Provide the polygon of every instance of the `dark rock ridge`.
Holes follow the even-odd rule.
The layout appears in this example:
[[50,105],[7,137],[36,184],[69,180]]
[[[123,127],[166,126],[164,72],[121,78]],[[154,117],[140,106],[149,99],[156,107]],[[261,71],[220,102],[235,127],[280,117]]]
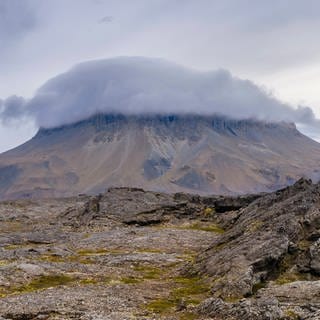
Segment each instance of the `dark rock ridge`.
[[41,128],[35,137],[37,138],[57,132],[75,128],[87,127],[88,125],[94,127],[96,131],[114,130],[116,131],[123,126],[128,126],[130,122],[141,127],[151,127],[163,124],[165,128],[177,130],[177,128],[184,129],[180,134],[188,134],[192,133],[190,129],[200,130],[204,123],[218,132],[223,132],[224,134],[239,135],[241,131],[243,134],[251,129],[282,129],[291,129],[294,134],[301,134],[293,123],[280,122],[276,123],[260,121],[252,119],[238,120],[216,115],[214,116],[204,116],[193,114],[177,115],[179,114],[155,115],[149,114],[141,115],[106,114],[99,114],[88,119],[76,123],[54,128]]
[[69,196],[84,193],[96,194],[110,187],[128,186],[163,192],[185,192],[202,194],[227,194],[231,195],[272,191],[291,184],[302,176],[306,176],[315,180],[319,180],[320,144],[299,133],[294,124],[280,123],[270,123],[253,120],[233,120],[222,116],[178,115],[143,115],[101,114],[74,124],[50,129],[41,129],[33,139],[17,148],[0,155],[0,174],[11,179],[0,179],[0,199]]

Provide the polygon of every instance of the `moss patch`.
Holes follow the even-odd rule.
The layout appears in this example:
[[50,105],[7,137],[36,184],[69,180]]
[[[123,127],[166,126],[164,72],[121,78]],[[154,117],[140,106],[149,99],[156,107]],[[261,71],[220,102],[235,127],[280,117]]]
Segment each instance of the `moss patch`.
[[289,273],[291,272],[287,272],[285,273],[280,275],[275,281],[275,283],[279,285],[283,285],[289,283],[297,281],[305,281],[309,280],[308,278],[308,274],[304,274],[295,272]]
[[78,282],[82,285],[94,285],[99,283],[99,281],[97,279],[93,278],[86,278],[88,279],[83,279]]
[[204,209],[203,213],[205,217],[209,217],[214,215],[215,213],[215,208],[208,207]]
[[137,249],[136,252],[141,253],[163,253],[163,251],[158,249],[143,248],[141,249]]
[[196,314],[189,312],[185,312],[181,314],[179,318],[179,320],[194,320],[198,319],[198,316]]
[[307,240],[302,240],[300,241],[299,241],[297,245],[298,245],[298,247],[301,251],[305,251],[309,249],[311,244],[311,242]]
[[12,245],[7,245],[3,248],[6,250],[15,250],[21,248],[26,247],[29,245],[27,244],[10,244]]
[[9,260],[8,260],[0,260],[0,267],[5,266],[11,263],[10,262]]
[[310,274],[304,273],[300,273],[294,268],[295,264],[296,255],[288,254],[281,261],[275,282],[276,284],[281,285],[297,281],[308,281],[310,276]]
[[259,230],[263,224],[263,222],[259,220],[254,220],[254,221],[250,223],[246,229],[248,232],[253,233]]
[[67,256],[49,255],[43,255],[39,257],[39,260],[47,262],[58,263],[74,263],[89,264],[93,264],[94,262],[90,257],[74,255]]
[[165,299],[165,298],[163,299],[158,299],[151,302],[146,306],[146,309],[152,312],[157,313],[166,313],[168,312],[176,306],[176,302],[170,299]]
[[[156,299],[145,306],[148,311],[155,313],[168,315],[174,313],[177,307],[183,302],[183,304],[188,305],[192,304],[197,305],[207,297],[209,296],[210,288],[203,280],[197,277],[175,277],[170,279],[171,290],[168,297]],[[181,319],[195,319],[193,313],[181,313]]]
[[176,277],[174,280],[175,283],[179,285],[179,288],[173,290],[173,294],[177,297],[185,297],[207,293],[210,289],[208,285],[203,282],[200,278],[194,277],[187,278],[185,277]]
[[164,272],[163,273],[163,269],[158,268],[150,266],[140,265],[136,265],[134,268],[134,270],[142,274],[142,278],[147,279],[159,279]]
[[5,297],[11,295],[23,294],[55,287],[69,285],[77,282],[81,284],[95,284],[98,282],[93,279],[84,279],[79,281],[79,278],[64,274],[54,274],[52,275],[45,275],[35,278],[28,283],[23,285],[18,286],[6,287],[0,287],[0,297]]
[[299,315],[292,310],[288,309],[290,310],[286,310],[285,313],[287,319],[293,320],[297,320],[301,319]]
[[78,280],[77,279],[68,275],[61,274],[57,274],[55,275],[45,275],[34,279],[28,283],[28,284],[13,288],[10,290],[12,294],[19,293],[24,293],[36,291],[59,286],[63,285],[67,285]]
[[266,287],[267,286],[267,282],[263,281],[257,283],[255,283],[252,288],[252,294],[254,295],[261,289]]
[[137,284],[142,282],[143,280],[144,279],[133,277],[124,277],[120,279],[121,282],[125,284]]
[[105,255],[109,253],[109,251],[105,249],[101,249],[101,248],[99,249],[81,249],[77,251],[77,254],[81,256],[88,256]]
[[212,232],[216,233],[221,234],[225,232],[225,230],[220,227],[216,224],[210,223],[211,224],[205,223],[196,223],[191,225],[180,227],[183,229],[192,230],[196,230],[203,231]]

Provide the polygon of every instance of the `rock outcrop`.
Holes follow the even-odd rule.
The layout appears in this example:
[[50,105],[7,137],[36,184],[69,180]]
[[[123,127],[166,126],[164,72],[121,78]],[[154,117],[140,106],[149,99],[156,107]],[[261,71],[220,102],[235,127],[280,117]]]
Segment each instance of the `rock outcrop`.
[[218,222],[227,231],[199,257],[191,269],[195,272],[207,277],[211,284],[211,292],[214,297],[202,304],[200,310],[204,313],[223,319],[309,319],[315,312],[319,312],[320,302],[319,272],[320,202],[320,185],[313,185],[310,180],[301,179],[295,185],[276,192],[262,196],[245,207],[237,211],[226,212],[219,215]]
[[0,318],[5,319],[46,319],[50,320],[93,319],[105,319],[120,320],[128,319],[159,320],[163,319],[236,320],[318,320],[320,315],[320,275],[319,271],[320,251],[320,184],[314,184],[309,180],[301,179],[294,185],[272,193],[234,197],[216,196],[202,196],[182,193],[170,194],[148,191],[138,188],[111,188],[106,192],[95,196],[81,195],[77,197],[54,199],[9,201],[0,203]]

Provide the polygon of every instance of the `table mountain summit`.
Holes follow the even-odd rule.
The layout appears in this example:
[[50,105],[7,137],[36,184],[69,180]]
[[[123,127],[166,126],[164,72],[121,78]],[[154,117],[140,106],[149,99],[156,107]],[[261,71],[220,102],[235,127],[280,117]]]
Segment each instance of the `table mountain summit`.
[[271,191],[291,184],[303,175],[317,180],[319,176],[320,144],[301,134],[294,125],[283,122],[271,123],[255,120],[234,120],[221,116],[206,116],[186,114],[161,115],[151,114],[129,115],[119,114],[98,114],[85,120],[54,128],[39,130],[35,137],[21,146],[0,155],[0,199],[35,197],[69,196],[81,193],[99,193],[110,187],[128,186],[145,188],[149,190],[169,192],[183,192],[205,194],[235,194]]

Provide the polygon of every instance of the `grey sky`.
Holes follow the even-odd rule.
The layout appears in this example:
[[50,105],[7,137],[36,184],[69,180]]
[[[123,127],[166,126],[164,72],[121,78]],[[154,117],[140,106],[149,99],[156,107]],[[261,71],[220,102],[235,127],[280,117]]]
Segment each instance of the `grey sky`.
[[[28,98],[32,97],[36,89],[51,77],[67,70],[73,65],[80,62],[117,56],[135,56],[162,57],[193,68],[204,70],[227,69],[240,78],[249,79],[273,92],[275,96],[295,106],[301,104],[310,106],[319,117],[320,113],[320,100],[317,84],[320,79],[320,43],[317,36],[320,25],[320,2],[315,0],[219,0],[115,0],[0,0],[0,98],[4,99],[14,94]],[[13,129],[5,138],[7,144],[14,144],[28,138],[36,129],[30,129],[32,124],[25,122],[27,127],[24,134],[22,125],[16,136]]]

